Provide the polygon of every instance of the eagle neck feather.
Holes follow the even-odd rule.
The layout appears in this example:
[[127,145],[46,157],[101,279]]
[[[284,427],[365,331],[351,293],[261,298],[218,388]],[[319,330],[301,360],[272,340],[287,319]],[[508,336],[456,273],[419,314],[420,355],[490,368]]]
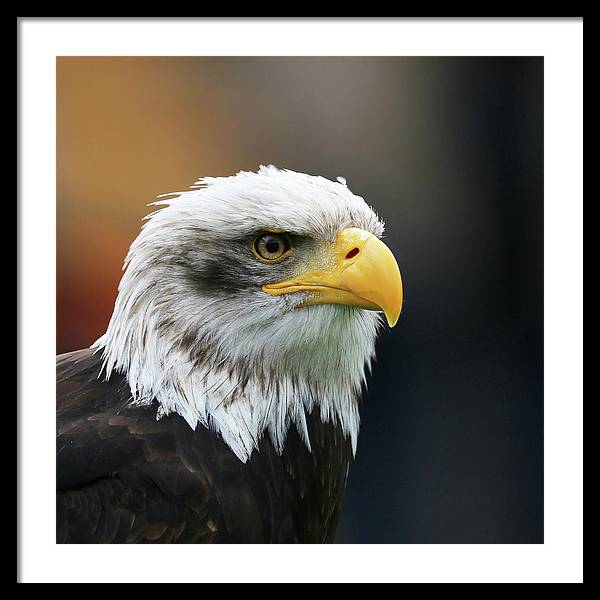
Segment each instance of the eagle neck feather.
[[[191,337],[171,322],[169,328],[161,327],[161,321],[151,309],[131,311],[131,304],[121,305],[118,300],[107,333],[94,344],[93,348],[104,351],[103,373],[108,379],[113,371],[125,374],[129,384],[134,405],[158,404],[157,420],[172,413],[180,414],[193,429],[201,425],[217,432],[241,461],[246,462],[264,435],[268,435],[278,452],[282,453],[288,429],[294,424],[309,449],[311,444],[306,417],[317,410],[322,422],[332,422],[340,427],[355,451],[360,423],[359,402],[365,382],[365,371],[370,368],[379,321],[377,314],[343,306],[318,306],[291,311],[285,317],[258,330],[244,327],[243,323],[227,328],[227,319],[215,311],[212,317],[212,330],[220,335]],[[302,345],[289,346],[289,333],[292,322]]]

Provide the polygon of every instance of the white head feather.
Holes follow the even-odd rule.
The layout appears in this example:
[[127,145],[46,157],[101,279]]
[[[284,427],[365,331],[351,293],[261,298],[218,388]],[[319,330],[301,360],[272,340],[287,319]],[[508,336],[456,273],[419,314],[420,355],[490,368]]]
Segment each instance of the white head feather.
[[370,367],[379,320],[377,313],[340,305],[321,305],[298,308],[304,293],[275,296],[264,294],[260,284],[270,266],[259,262],[244,242],[265,228],[286,230],[316,243],[331,242],[344,227],[359,227],[381,237],[384,225],[362,198],[353,194],[345,184],[273,167],[261,167],[257,173],[241,172],[231,177],[200,179],[192,189],[154,203],[165,207],[151,214],[128,252],[115,306],[107,331],[92,347],[103,350],[106,378],[114,371],[126,374],[134,404],[158,403],[158,418],[176,412],[194,428],[199,425],[216,430],[242,462],[247,460],[265,432],[281,452],[290,425],[294,423],[310,449],[305,416],[317,409],[323,422],[337,421],[356,449],[359,421],[359,400],[366,369]]

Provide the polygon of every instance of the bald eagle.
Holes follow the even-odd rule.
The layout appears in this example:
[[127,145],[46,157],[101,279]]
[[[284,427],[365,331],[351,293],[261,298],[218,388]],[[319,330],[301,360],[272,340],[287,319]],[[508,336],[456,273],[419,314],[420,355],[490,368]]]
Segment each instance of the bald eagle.
[[242,172],[230,177],[202,178],[186,192],[161,196],[129,250],[108,330],[91,348],[57,356],[57,542],[62,543],[292,543],[318,543],[332,541],[359,430],[359,400],[373,355],[381,311],[393,327],[402,307],[402,278],[392,253],[382,241],[383,223],[361,197],[354,195],[341,177],[339,181],[263,166],[256,173]]

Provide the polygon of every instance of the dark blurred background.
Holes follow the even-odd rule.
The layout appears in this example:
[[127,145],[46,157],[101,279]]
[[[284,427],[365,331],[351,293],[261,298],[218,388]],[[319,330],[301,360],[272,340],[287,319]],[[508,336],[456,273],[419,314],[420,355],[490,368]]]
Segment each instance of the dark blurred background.
[[398,325],[380,336],[377,361],[364,402],[358,452],[349,483],[337,539],[347,543],[539,543],[543,541],[543,58],[95,58],[63,57],[57,62],[57,185],[58,353],[88,346],[105,331],[112,309],[124,257],[156,195],[186,188],[202,175],[226,175],[268,164],[332,178],[345,176],[351,189],[372,204],[387,223],[386,241],[397,256],[404,279],[406,304]]

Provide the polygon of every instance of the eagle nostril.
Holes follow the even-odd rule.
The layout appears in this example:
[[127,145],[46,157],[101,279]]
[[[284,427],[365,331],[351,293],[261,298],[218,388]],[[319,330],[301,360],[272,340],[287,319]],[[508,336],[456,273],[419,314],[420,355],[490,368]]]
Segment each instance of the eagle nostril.
[[350,259],[357,255],[359,252],[359,248],[356,247],[352,249],[346,254],[346,259]]

